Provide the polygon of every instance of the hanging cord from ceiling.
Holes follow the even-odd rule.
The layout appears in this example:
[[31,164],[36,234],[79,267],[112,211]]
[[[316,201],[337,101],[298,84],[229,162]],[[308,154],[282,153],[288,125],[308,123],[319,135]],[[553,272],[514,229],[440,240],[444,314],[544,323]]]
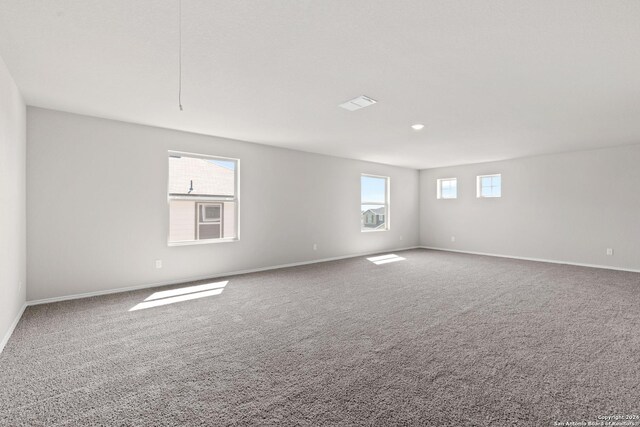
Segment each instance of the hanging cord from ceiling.
[[179,23],[178,21],[179,26],[178,30],[179,36],[179,48],[178,57],[179,61],[178,62],[179,67],[178,96],[178,103],[180,111],[183,111],[183,107],[181,102],[182,92],[182,0],[178,0],[179,6],[178,17]]

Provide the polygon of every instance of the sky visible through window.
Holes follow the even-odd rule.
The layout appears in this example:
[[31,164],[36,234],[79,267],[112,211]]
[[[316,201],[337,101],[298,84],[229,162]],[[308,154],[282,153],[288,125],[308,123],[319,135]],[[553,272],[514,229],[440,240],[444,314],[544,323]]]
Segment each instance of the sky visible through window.
[[366,176],[361,176],[361,202],[371,202],[384,204],[386,200],[386,179],[382,178]]
[[443,179],[439,181],[441,194],[440,195],[441,198],[446,199],[457,198],[457,179]]
[[484,197],[501,197],[501,175],[495,175],[493,176],[485,176],[480,178],[481,196]]
[[361,207],[361,212],[364,212],[368,210],[373,210],[377,209],[384,208],[384,205],[377,205],[379,204],[372,205],[366,204],[362,204]]
[[209,162],[217,165],[231,170],[235,170],[235,162],[233,161],[219,160],[206,160]]

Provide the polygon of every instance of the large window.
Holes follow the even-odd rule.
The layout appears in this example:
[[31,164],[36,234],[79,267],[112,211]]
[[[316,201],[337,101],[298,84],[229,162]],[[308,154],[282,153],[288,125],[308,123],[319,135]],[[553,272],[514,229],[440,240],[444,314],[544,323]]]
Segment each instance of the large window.
[[170,213],[169,244],[186,244],[236,240],[238,236],[238,178],[239,160],[178,152],[169,152],[169,166],[168,197]]
[[437,199],[457,199],[457,178],[446,178],[444,179],[437,179]]
[[389,229],[389,178],[387,177],[368,175],[363,174],[361,177],[361,231],[383,231]]
[[492,175],[483,175],[477,177],[477,198],[492,198],[501,197],[501,174],[494,174]]

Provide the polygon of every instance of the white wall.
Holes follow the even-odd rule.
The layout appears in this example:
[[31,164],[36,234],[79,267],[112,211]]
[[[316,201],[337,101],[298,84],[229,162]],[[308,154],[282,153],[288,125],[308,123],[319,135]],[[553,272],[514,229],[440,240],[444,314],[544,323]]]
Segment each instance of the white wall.
[[[424,170],[420,172],[420,223],[421,245],[431,247],[607,266],[618,268],[640,270],[640,145],[608,149],[576,152],[471,165]],[[476,175],[502,173],[502,199],[476,199]],[[436,200],[436,179],[458,177],[458,200]],[[614,248],[614,256],[606,256],[606,248]],[[455,242],[451,242],[451,236],[455,236]]]
[[3,347],[25,302],[26,274],[26,203],[25,190],[26,110],[24,102],[2,59],[0,57],[0,352]]
[[[319,155],[224,139],[34,108],[28,108],[28,299],[33,300],[169,281],[177,281],[234,271],[418,245],[418,171],[396,167]],[[240,158],[240,242],[168,247],[167,150]],[[360,173],[391,176],[391,230],[387,232],[360,233]],[[163,269],[155,269],[155,259],[163,259]],[[318,251],[311,249],[314,242],[318,244]]]

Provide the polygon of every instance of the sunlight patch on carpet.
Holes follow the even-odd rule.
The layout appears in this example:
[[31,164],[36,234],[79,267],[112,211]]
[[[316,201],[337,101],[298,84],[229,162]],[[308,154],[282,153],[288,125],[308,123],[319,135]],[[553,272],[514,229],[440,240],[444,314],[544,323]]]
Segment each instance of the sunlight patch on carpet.
[[385,255],[384,255],[372,257],[367,258],[369,261],[377,265],[380,265],[395,262],[402,261],[406,259],[407,258],[400,257],[394,254],[387,254]]
[[180,302],[198,299],[211,296],[219,295],[223,292],[224,288],[228,283],[228,281],[218,282],[192,286],[170,290],[157,292],[149,296],[145,301],[134,306],[128,311],[133,311],[172,304]]

